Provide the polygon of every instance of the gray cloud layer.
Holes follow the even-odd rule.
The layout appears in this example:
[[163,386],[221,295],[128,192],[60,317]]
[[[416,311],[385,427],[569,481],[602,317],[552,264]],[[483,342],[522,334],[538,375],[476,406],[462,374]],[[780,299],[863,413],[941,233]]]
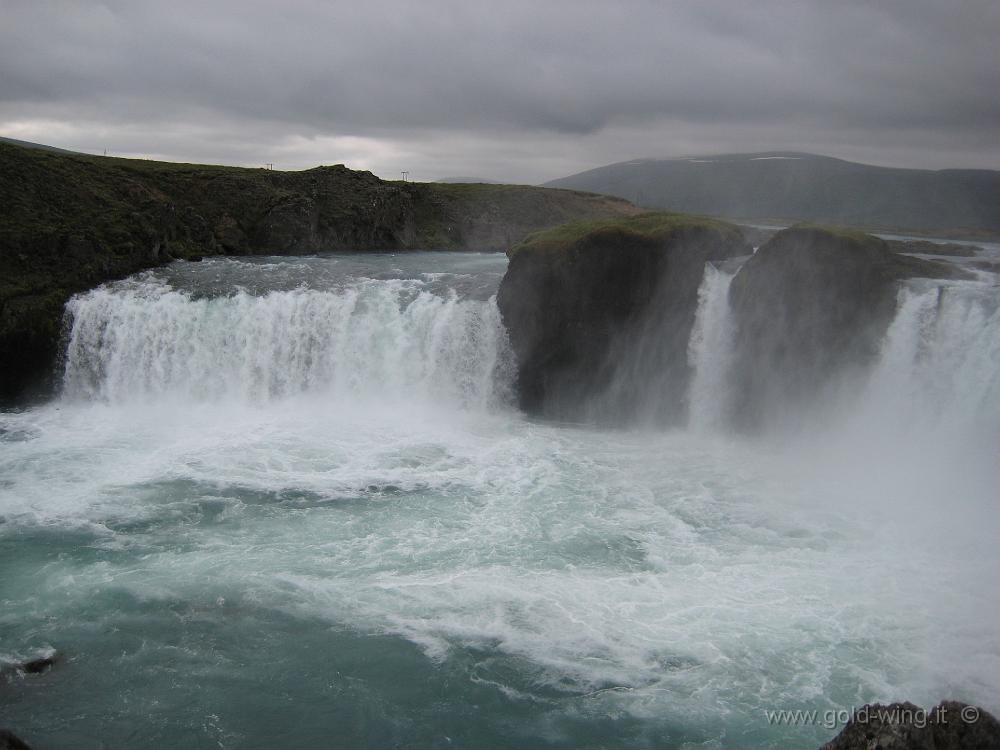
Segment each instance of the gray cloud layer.
[[607,2],[351,2],[223,0],[193,2],[0,0],[0,134],[87,150],[170,158],[298,167],[340,161],[393,177],[403,168],[424,179],[456,173],[529,181],[551,178],[607,162],[644,156],[770,149],[800,149],[895,165],[1000,167],[1000,53],[1000,2],[765,0],[749,3],[715,0]]

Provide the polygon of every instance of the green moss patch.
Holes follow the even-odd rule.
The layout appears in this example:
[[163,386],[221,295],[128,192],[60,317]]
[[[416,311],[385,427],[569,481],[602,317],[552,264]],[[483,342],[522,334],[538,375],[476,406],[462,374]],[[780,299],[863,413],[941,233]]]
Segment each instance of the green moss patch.
[[631,242],[646,244],[661,242],[678,232],[689,230],[712,230],[730,237],[739,236],[739,228],[726,222],[707,217],[675,213],[654,212],[621,218],[570,222],[554,228],[534,233],[510,250],[510,256],[525,251],[547,253],[565,252],[573,248],[591,244],[600,245],[619,244]]

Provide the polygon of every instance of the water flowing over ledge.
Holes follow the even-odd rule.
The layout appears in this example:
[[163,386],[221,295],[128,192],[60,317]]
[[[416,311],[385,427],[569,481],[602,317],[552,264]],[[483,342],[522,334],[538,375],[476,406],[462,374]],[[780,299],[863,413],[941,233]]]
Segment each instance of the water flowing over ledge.
[[26,659],[52,646],[66,656],[42,691],[15,691],[7,712],[39,745],[74,746],[82,736],[128,747],[141,711],[153,744],[323,744],[336,731],[359,745],[376,730],[387,745],[452,737],[469,746],[501,746],[550,738],[553,746],[817,747],[835,732],[824,726],[768,726],[765,709],[839,710],[868,700],[907,698],[927,707],[947,694],[995,710],[1000,704],[996,515],[997,333],[997,290],[986,282],[913,282],[904,287],[873,367],[835,393],[836,421],[787,441],[733,432],[731,266],[706,265],[684,364],[693,367],[686,427],[614,429],[525,418],[509,400],[511,362],[493,298],[504,258],[426,255],[184,263],[83,294],[72,303],[63,398],[0,417],[0,593],[5,602],[3,658]]
[[[931,434],[983,438],[1000,436],[1000,295],[992,281],[944,282],[919,279],[908,282],[899,289],[896,312],[873,365],[859,376],[855,372],[835,384],[829,402],[819,404],[808,425],[829,430],[849,424],[854,431],[883,436],[892,433],[911,436]],[[695,431],[726,431],[732,420],[733,358],[735,323],[727,294],[735,272],[725,272],[708,263],[699,293],[699,304],[689,349],[689,358],[694,371],[689,392],[689,426]]]
[[[321,290],[301,285],[286,289],[248,291],[241,285],[216,296],[175,288],[161,278],[148,276],[101,287],[72,299],[66,310],[70,322],[65,356],[64,399],[116,402],[170,398],[200,401],[236,400],[254,404],[306,393],[328,399],[415,400],[449,407],[484,409],[510,404],[513,381],[512,357],[494,297],[474,298],[444,286],[432,286],[431,279],[358,277]],[[1000,301],[991,283],[913,280],[900,287],[896,313],[874,364],[866,372],[839,380],[829,400],[815,405],[810,425],[852,423],[856,429],[882,434],[890,427],[901,432],[944,430],[949,434],[995,430],[1000,424]],[[706,263],[687,354],[692,373],[687,394],[687,427],[698,433],[725,433],[733,424],[735,322],[728,292],[737,269],[731,265],[724,270]],[[656,372],[630,374],[626,387],[643,390],[637,397],[653,405],[663,396]],[[653,348],[659,332],[652,329],[628,344],[638,352]],[[779,413],[774,418],[804,417]]]
[[688,358],[693,370],[688,396],[689,408],[689,426],[696,431],[717,431],[728,427],[731,394],[729,384],[734,328],[728,296],[735,270],[728,272],[721,270],[711,263],[706,263],[703,280],[698,293],[698,308],[688,348]]
[[100,288],[72,299],[67,308],[72,320],[67,348],[64,382],[65,397],[118,401],[172,397],[200,400],[238,399],[259,402],[308,392],[344,399],[362,396],[390,399],[423,399],[465,408],[497,406],[509,396],[510,376],[505,336],[494,302],[458,298],[454,290],[442,296],[426,291],[417,281],[359,279],[341,289],[321,291],[302,288],[254,296],[243,291],[215,298],[196,298],[151,280]]

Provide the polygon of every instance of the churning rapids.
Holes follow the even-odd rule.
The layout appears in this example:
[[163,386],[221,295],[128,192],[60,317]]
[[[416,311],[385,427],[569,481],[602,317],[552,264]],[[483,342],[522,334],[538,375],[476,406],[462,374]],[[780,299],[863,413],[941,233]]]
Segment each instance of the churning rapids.
[[707,268],[688,354],[694,367],[687,429],[615,429],[532,421],[513,407],[511,355],[493,297],[507,260],[501,255],[415,253],[179,263],[80,295],[69,304],[63,395],[52,402],[0,414],[0,667],[56,648],[63,660],[45,675],[0,675],[0,721],[44,747],[644,747],[726,748],[819,746],[840,728],[830,724],[771,725],[767,710],[843,711],[871,700],[907,699],[928,706],[947,696],[1000,710],[1000,513],[1000,319],[997,281],[913,282],[899,292],[898,311],[873,372],[816,425],[754,438],[727,429],[727,354],[732,345],[727,272]]

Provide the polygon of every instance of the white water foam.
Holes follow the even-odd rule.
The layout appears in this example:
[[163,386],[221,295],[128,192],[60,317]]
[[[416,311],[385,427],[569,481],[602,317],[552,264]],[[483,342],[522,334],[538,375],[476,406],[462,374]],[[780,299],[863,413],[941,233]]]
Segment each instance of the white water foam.
[[730,285],[735,274],[722,271],[710,263],[706,263],[704,274],[698,293],[698,307],[689,345],[688,356],[693,372],[689,393],[689,428],[697,432],[714,432],[727,427],[731,397],[729,379],[735,326],[730,311],[728,296]]
[[943,431],[953,436],[960,431],[992,432],[994,438],[1000,437],[1000,359],[1000,303],[995,288],[975,283],[944,285],[916,281],[900,290],[897,314],[887,333],[878,364],[873,373],[864,401],[865,412],[883,419],[891,419],[906,430]]
[[[30,652],[39,637],[59,648],[67,621],[97,622],[110,633],[142,602],[160,603],[169,633],[183,632],[174,611],[204,612],[226,601],[217,643],[238,633],[240,612],[279,611],[297,619],[276,641],[290,644],[309,623],[405,637],[439,666],[468,653],[476,655],[468,679],[495,685],[510,702],[557,706],[568,715],[626,715],[689,729],[701,747],[740,746],[745,733],[763,731],[763,709],[844,708],[870,700],[908,699],[926,705],[949,696],[1000,709],[1000,605],[994,592],[997,469],[979,456],[904,451],[906,432],[936,439],[939,426],[985,438],[996,421],[998,354],[995,291],[982,284],[934,284],[907,287],[869,386],[849,406],[873,441],[834,453],[816,434],[799,442],[799,455],[775,443],[718,437],[725,425],[725,374],[731,338],[725,273],[706,273],[692,342],[692,427],[717,432],[710,441],[689,432],[610,431],[534,422],[494,403],[509,381],[503,369],[506,347],[493,302],[430,293],[413,279],[353,279],[329,291],[299,289],[201,298],[147,279],[91,292],[74,300],[64,400],[0,417],[0,538],[12,548],[5,579],[10,652]],[[166,697],[176,681],[176,643],[151,637],[145,645],[138,678]],[[814,728],[793,728],[766,742],[746,740],[741,746],[816,745]],[[59,552],[31,565],[38,540]]]
[[360,280],[334,292],[299,289],[254,296],[242,291],[229,296],[198,299],[154,281],[100,288],[72,299],[67,308],[72,321],[66,353],[64,392],[68,398],[96,399],[111,402],[168,397],[201,401],[228,398],[255,403],[306,392],[324,392],[334,398],[423,399],[482,409],[505,399],[510,383],[506,338],[495,303],[430,294],[412,280]]
[[[1000,438],[1000,297],[993,276],[984,281],[964,282],[911,281],[899,288],[897,313],[888,329],[880,351],[862,388],[845,391],[836,403],[836,411],[821,413],[825,432],[846,422],[850,430],[884,439],[890,436],[911,438],[933,432],[959,440]],[[689,386],[689,428],[696,432],[724,432],[729,425],[732,395],[730,385],[735,326],[728,298],[733,275],[708,264],[698,294],[698,307],[687,354],[694,373]]]

